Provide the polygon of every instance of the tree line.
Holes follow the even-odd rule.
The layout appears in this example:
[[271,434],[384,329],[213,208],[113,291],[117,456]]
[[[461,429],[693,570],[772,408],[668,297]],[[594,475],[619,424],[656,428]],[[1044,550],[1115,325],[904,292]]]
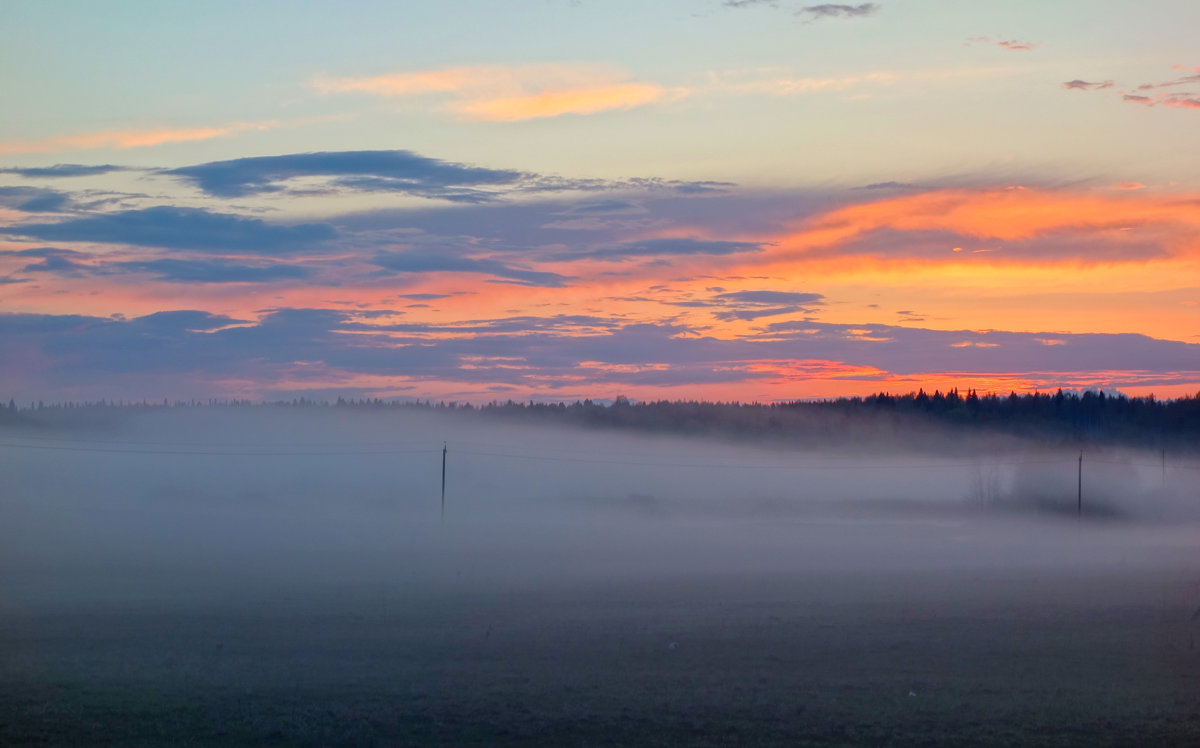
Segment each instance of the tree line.
[[244,400],[122,401],[19,405],[13,400],[0,408],[0,422],[19,422],[42,412],[218,407],[261,408],[284,407],[292,408],[403,409],[468,411],[518,420],[670,433],[714,434],[741,437],[786,438],[814,443],[826,441],[871,441],[909,436],[924,426],[983,431],[1061,442],[1129,443],[1141,445],[1200,444],[1200,393],[1171,400],[1091,391],[1068,391],[997,394],[979,394],[971,388],[962,395],[957,388],[944,392],[881,393],[858,397],[766,403],[694,401],[635,401],[621,395],[610,401],[582,400],[573,402],[495,401],[484,405],[426,400],[386,400],[378,398],[338,398],[334,403],[306,398],[265,402]]

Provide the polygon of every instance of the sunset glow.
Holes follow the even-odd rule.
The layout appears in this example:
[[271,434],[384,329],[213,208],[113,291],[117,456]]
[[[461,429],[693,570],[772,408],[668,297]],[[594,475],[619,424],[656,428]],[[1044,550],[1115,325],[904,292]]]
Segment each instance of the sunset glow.
[[[1200,185],[1187,156],[1200,146],[1200,68],[1187,29],[1200,22],[1197,5],[1169,2],[1143,19],[1076,0],[1040,9],[995,2],[988,20],[948,3],[877,3],[829,13],[783,3],[670,2],[618,12],[564,0],[497,7],[464,1],[421,15],[366,2],[347,20],[328,8],[295,9],[295,34],[314,39],[354,27],[354,34],[302,47],[269,39],[270,17],[223,3],[148,20],[138,41],[120,37],[128,8],[69,29],[54,64],[89,71],[90,88],[46,62],[61,19],[42,6],[23,5],[0,33],[7,110],[21,114],[0,125],[0,291],[4,397],[43,399],[203,397],[400,397],[473,401],[631,397],[761,401],[954,388],[999,392],[1072,388],[1173,396],[1200,392]],[[168,61],[160,37],[189,24],[220,23],[246,44],[216,61],[199,41],[175,38]],[[1082,39],[1066,20],[1087,9],[1094,38]],[[84,39],[105,40],[109,55],[88,56]]]

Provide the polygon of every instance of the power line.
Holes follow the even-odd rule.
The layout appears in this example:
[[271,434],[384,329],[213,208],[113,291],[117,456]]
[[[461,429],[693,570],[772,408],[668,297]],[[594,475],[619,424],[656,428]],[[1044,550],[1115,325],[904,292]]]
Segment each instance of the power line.
[[413,449],[403,450],[391,449],[348,451],[316,451],[312,450],[296,451],[228,451],[196,450],[113,449],[98,447],[78,447],[51,445],[34,445],[0,442],[0,447],[30,450],[82,452],[116,454],[171,455],[222,456],[342,456],[375,455],[418,454],[433,453],[439,451],[434,449]]
[[[459,454],[552,462],[566,462],[658,467],[752,469],[764,470],[779,469],[785,470],[850,469],[908,469],[950,467],[967,467],[982,466],[977,461],[916,463],[908,464],[848,463],[792,465],[778,464],[725,463],[694,463],[616,460],[576,457],[553,457],[537,455],[462,450]],[[1000,465],[1039,464],[1060,464],[1065,460],[1023,460],[1014,461],[988,462],[987,466]]]
[[[108,445],[112,444],[129,445],[153,445],[165,447],[228,447],[230,442],[170,442],[159,440],[141,440],[97,439],[73,437],[65,437],[21,434],[1,438],[17,439],[21,441],[41,441]],[[297,442],[284,444],[280,446],[299,448],[304,447],[342,446],[379,445],[381,440],[367,441],[307,442]],[[390,442],[400,445],[419,443],[410,441]]]
[[[983,462],[976,460],[915,463],[852,463],[842,462],[815,464],[692,462],[610,459],[576,456],[559,451],[560,456],[474,450],[459,450],[462,455],[548,462],[560,462],[641,467],[663,467],[697,469],[786,470],[921,469],[1065,464],[1073,459],[1006,460]],[[442,450],[434,448],[408,449],[386,448],[358,450],[319,450],[313,449],[261,450],[134,449],[96,446],[70,446],[59,444],[24,444],[0,440],[0,447],[28,450],[115,454],[184,456],[356,456],[422,454],[433,454]],[[214,443],[159,442],[100,440],[21,436],[20,441],[39,439],[58,442],[119,445],[158,444],[169,447],[188,446],[210,446]],[[1160,467],[1150,463],[1092,459],[1093,463],[1136,467]],[[1182,470],[1200,470],[1200,466],[1175,464],[1167,467]],[[354,444],[376,444],[380,442],[355,442]]]
[[[1111,465],[1138,467],[1142,467],[1158,469],[1163,467],[1163,463],[1131,462],[1112,460],[1105,460],[1093,459],[1089,462]],[[1173,463],[1168,462],[1165,466],[1168,471],[1177,469],[1186,470],[1200,470],[1200,465],[1193,465]]]

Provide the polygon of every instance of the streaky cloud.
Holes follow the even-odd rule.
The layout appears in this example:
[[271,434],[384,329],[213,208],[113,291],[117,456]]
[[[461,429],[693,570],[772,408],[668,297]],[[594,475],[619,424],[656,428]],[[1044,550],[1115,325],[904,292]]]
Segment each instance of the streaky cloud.
[[337,232],[327,224],[276,225],[254,218],[211,212],[201,209],[170,206],[157,206],[149,208],[75,218],[55,223],[28,224],[0,228],[0,233],[46,241],[90,242],[122,244],[149,247],[222,252],[233,250],[267,254],[284,253],[307,250],[334,238]]
[[432,250],[412,250],[408,251],[383,253],[375,256],[370,262],[386,270],[401,273],[447,272],[484,274],[531,286],[558,287],[566,285],[570,278],[557,273],[531,270],[515,267],[493,259],[465,257]]
[[302,279],[312,276],[312,270],[303,266],[284,264],[261,265],[209,260],[189,260],[166,258],[147,260],[84,263],[80,259],[95,259],[95,255],[71,250],[47,247],[3,253],[3,255],[38,258],[37,262],[31,263],[21,268],[20,273],[47,273],[69,278],[119,275],[124,274],[151,274],[155,280],[184,283],[247,283]]
[[526,176],[523,172],[470,166],[422,156],[406,150],[372,150],[304,153],[217,161],[168,170],[164,173],[189,182],[208,194],[217,197],[238,197],[280,191],[287,180],[315,176],[368,179],[361,184],[373,190],[419,193],[423,191],[466,187],[512,185]]
[[1065,82],[1061,85],[1066,89],[1071,90],[1099,90],[1111,88],[1116,84],[1112,80],[1096,81],[1087,81],[1079,79],[1069,81]]
[[42,248],[34,250],[26,250],[14,254],[40,258],[38,262],[31,263],[21,268],[21,272],[30,273],[49,273],[65,277],[82,277],[91,273],[91,266],[76,261],[77,258],[86,256],[82,253],[50,248]]
[[590,248],[579,251],[559,254],[554,257],[561,260],[584,259],[621,260],[654,257],[704,255],[716,256],[750,252],[759,252],[763,250],[762,243],[733,241],[703,240],[688,238],[658,238],[635,241],[631,241]]
[[243,323],[247,321],[198,310],[174,310],[154,313],[129,320],[126,324],[145,329],[158,329],[169,331],[206,332],[223,328],[235,324]]
[[224,137],[247,131],[260,131],[275,128],[279,123],[272,121],[258,122],[236,122],[222,126],[168,127],[134,130],[114,130],[59,136],[36,140],[0,142],[0,154],[16,154],[49,153],[68,150],[86,150],[104,148],[126,149],[155,146],[166,144],[192,142]]
[[773,305],[785,303],[810,305],[823,303],[824,295],[816,293],[787,292],[768,290],[729,292],[719,294],[716,298],[725,301],[754,304],[764,304]]
[[802,7],[796,14],[801,15],[806,15],[815,20],[826,18],[844,18],[863,17],[873,15],[881,9],[877,3],[862,3],[857,5],[837,4],[820,4]]
[[1039,46],[1039,42],[1024,42],[1016,40],[1001,40],[996,42],[996,45],[1010,51],[1030,51]]
[[575,63],[543,63],[530,65],[471,65],[433,69],[405,71],[365,77],[316,77],[311,84],[322,93],[355,93],[387,97],[442,97],[450,100],[440,107],[461,119],[490,122],[514,122],[570,115],[583,115],[634,108],[672,97],[687,96],[686,89],[669,90],[657,84],[630,80],[624,72],[610,66]]
[[111,164],[97,165],[69,164],[57,164],[49,167],[14,167],[0,168],[0,174],[11,174],[26,178],[63,178],[91,176],[126,170],[130,168]]
[[906,182],[892,181],[883,181],[851,188],[855,190],[916,190],[923,189],[921,186]]
[[261,266],[202,260],[168,259],[114,263],[107,272],[118,271],[153,274],[156,280],[181,283],[256,283],[274,281],[303,279],[312,276],[312,270],[301,266],[281,264]]
[[1200,373],[1200,345],[1130,334],[1085,334],[924,329],[873,324],[860,326],[803,321],[770,324],[759,335],[727,340],[696,334],[681,324],[652,324],[579,315],[501,318],[462,324],[370,324],[371,315],[317,308],[269,309],[256,323],[200,311],[170,311],[129,319],[66,315],[0,314],[0,347],[41,351],[47,366],[26,375],[37,381],[12,383],[17,387],[91,383],[116,384],[133,371],[145,376],[186,376],[209,382],[231,377],[269,387],[296,361],[320,361],[334,370],[421,380],[502,384],[538,389],[614,383],[676,386],[707,382],[744,382],[778,375],[781,366],[800,371],[809,362],[843,362],[856,371],[868,366],[884,376],[934,372],[1036,374],[1039,380],[1059,381],[1084,371],[1127,372],[1133,360],[1142,373]]
[[24,212],[59,212],[70,207],[72,203],[70,196],[65,193],[38,187],[15,186],[9,187],[0,187],[0,205]]

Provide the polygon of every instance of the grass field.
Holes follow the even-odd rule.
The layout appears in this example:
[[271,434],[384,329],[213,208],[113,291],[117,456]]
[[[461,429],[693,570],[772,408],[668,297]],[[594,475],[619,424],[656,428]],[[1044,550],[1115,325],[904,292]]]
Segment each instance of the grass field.
[[[521,430],[480,420],[408,420],[372,414],[215,409],[155,412],[107,425],[31,431],[0,459],[0,746],[431,745],[1200,746],[1200,564],[1194,490],[1182,474],[1120,465],[1085,476],[1086,516],[1074,517],[1077,458],[1031,446],[999,453],[985,440],[961,462],[925,453],[800,453],[703,440],[644,439],[604,432]],[[317,445],[355,444],[437,444],[414,452],[308,455]],[[446,520],[439,519],[441,440],[454,444]]]
[[205,595],[113,602],[52,600],[7,606],[0,631],[0,743],[7,745],[388,745],[1200,745],[1200,652],[1195,651],[1186,579],[1161,569],[1128,570],[1119,574],[908,570],[892,572],[776,570],[772,573],[636,575],[611,583],[552,578],[533,583],[463,580],[445,585],[306,585],[210,588]]

